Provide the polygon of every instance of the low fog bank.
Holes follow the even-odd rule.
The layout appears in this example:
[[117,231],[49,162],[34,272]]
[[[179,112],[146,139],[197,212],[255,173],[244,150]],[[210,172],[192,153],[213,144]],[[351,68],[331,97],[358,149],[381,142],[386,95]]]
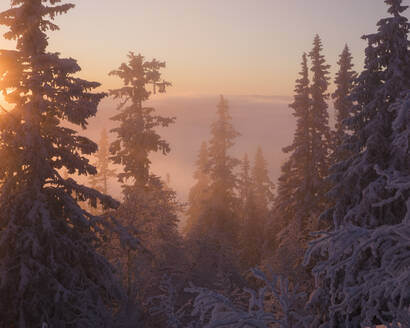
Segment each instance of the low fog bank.
[[[146,106],[153,106],[160,116],[176,116],[176,123],[167,128],[160,129],[160,134],[171,144],[171,152],[167,157],[157,153],[152,155],[152,171],[164,178],[168,173],[171,178],[171,187],[176,190],[181,201],[186,201],[189,190],[193,184],[193,173],[195,169],[195,163],[201,143],[208,140],[210,135],[210,126],[216,117],[216,106],[220,96],[192,96],[170,97],[165,95],[148,102]],[[246,152],[252,160],[258,144],[262,147],[269,166],[272,180],[276,181],[280,173],[280,167],[286,158],[281,149],[291,143],[295,125],[295,121],[288,104],[292,101],[292,97],[280,96],[260,96],[256,95],[242,96],[228,95],[224,97],[229,101],[230,111],[234,126],[240,134],[233,149],[233,154],[240,160]],[[97,116],[90,121],[89,127],[84,133],[95,141],[99,140],[100,133],[103,128],[110,130],[116,124],[109,119],[116,113],[116,102],[108,97],[102,102]],[[110,193],[116,197],[120,197],[120,186],[116,181],[110,180]],[[110,138],[114,138],[114,134],[110,134]]]

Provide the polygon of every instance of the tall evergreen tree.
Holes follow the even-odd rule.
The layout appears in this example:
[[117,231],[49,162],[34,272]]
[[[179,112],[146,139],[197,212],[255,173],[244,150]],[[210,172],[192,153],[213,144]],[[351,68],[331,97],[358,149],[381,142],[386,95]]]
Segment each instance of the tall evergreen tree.
[[327,99],[329,99],[328,89],[329,83],[329,71],[330,66],[326,64],[325,58],[321,53],[323,49],[320,37],[317,34],[314,39],[312,52],[309,53],[312,63],[311,70],[313,74],[312,78],[312,82],[310,90],[311,94],[310,132],[312,141],[311,148],[313,164],[310,168],[312,192],[314,196],[314,203],[310,205],[313,206],[314,213],[317,214],[321,212],[327,204],[326,194],[329,188],[326,177],[328,176],[329,164],[329,158],[331,135],[328,121],[329,119]]
[[112,143],[110,149],[113,162],[122,166],[123,170],[118,176],[123,188],[123,201],[117,212],[118,216],[123,224],[130,226],[132,230],[137,232],[141,242],[148,251],[144,253],[128,251],[127,255],[118,254],[123,266],[124,278],[128,287],[128,295],[132,296],[138,292],[138,296],[143,298],[148,296],[151,292],[150,287],[159,285],[159,280],[164,266],[170,266],[179,259],[178,253],[180,238],[177,228],[179,205],[174,191],[170,190],[150,169],[151,162],[148,156],[153,152],[161,152],[165,155],[170,152],[170,145],[155,131],[159,127],[166,127],[174,122],[174,118],[164,117],[155,114],[155,109],[151,107],[145,107],[143,103],[150,98],[152,92],[148,90],[149,85],[153,86],[154,92],[158,88],[159,92],[166,92],[165,88],[171,84],[161,79],[161,69],[165,67],[165,63],[156,60],[146,61],[142,55],[136,55],[132,52],[128,54],[129,62],[121,64],[119,68],[109,73],[123,79],[124,87],[110,91],[110,95],[121,101],[118,107],[119,113],[111,119],[120,123],[112,131],[117,134],[117,139]]
[[345,120],[352,116],[353,102],[350,96],[354,85],[354,81],[357,75],[353,68],[353,64],[352,62],[353,58],[350,52],[348,45],[346,44],[339,58],[338,64],[339,66],[339,70],[336,75],[335,81],[336,89],[331,98],[334,100],[334,106],[336,113],[336,119],[335,130],[332,143],[333,148],[332,161],[334,164],[344,159],[347,155],[345,150],[341,149],[342,142],[348,132],[346,127]]
[[98,150],[95,156],[97,160],[96,162],[97,174],[90,177],[90,183],[91,187],[100,191],[107,195],[108,191],[108,182],[110,178],[116,177],[115,170],[110,168],[110,159],[108,134],[106,129],[102,129],[100,140],[98,146]]
[[[296,270],[303,252],[301,237],[302,233],[302,222],[309,221],[311,213],[310,208],[314,199],[311,180],[311,169],[313,162],[311,149],[312,145],[310,126],[311,118],[311,106],[309,76],[309,71],[307,61],[307,56],[304,52],[302,59],[300,78],[296,80],[294,102],[288,106],[293,109],[297,121],[294,139],[291,145],[282,150],[287,153],[291,153],[289,159],[283,164],[278,186],[278,193],[274,203],[274,208],[268,228],[266,259],[268,265],[273,267],[278,274],[285,274],[292,279],[300,275],[300,270]],[[289,241],[291,234],[294,241]]]
[[193,230],[204,210],[206,203],[209,198],[209,187],[210,181],[208,169],[208,150],[207,143],[203,142],[200,150],[198,158],[196,162],[197,169],[194,174],[194,177],[197,182],[191,189],[189,193],[189,207],[187,211],[187,223],[185,229],[185,234],[189,234]]
[[255,256],[255,247],[258,254],[259,252],[258,243],[254,244],[254,237],[256,234],[259,242],[261,239],[261,233],[258,234],[254,231],[257,226],[253,220],[256,219],[256,215],[254,191],[254,187],[251,178],[251,165],[247,154],[245,154],[240,164],[240,172],[238,181],[239,197],[240,202],[238,216],[240,220],[239,243],[239,249],[242,267],[249,268],[255,266],[258,262],[259,256]]
[[238,185],[239,192],[239,196],[241,203],[240,207],[240,211],[244,212],[245,208],[246,210],[246,205],[251,197],[252,189],[251,172],[251,166],[248,155],[246,152],[240,164],[240,171]]
[[[174,122],[175,118],[163,117],[158,115],[154,115],[155,109],[151,107],[144,107],[143,103],[149,99],[152,92],[146,89],[151,84],[155,91],[158,86],[160,93],[165,92],[166,87],[171,85],[169,82],[161,81],[161,76],[160,69],[165,68],[165,62],[160,62],[155,59],[151,61],[146,61],[142,55],[136,55],[132,52],[128,53],[129,63],[122,63],[118,69],[109,73],[118,77],[124,81],[124,86],[118,89],[110,90],[110,95],[115,99],[120,99],[121,103],[118,107],[120,113],[111,118],[112,120],[120,123],[120,126],[111,130],[119,137],[111,145],[110,150],[113,155],[112,158],[113,162],[123,166],[123,172],[118,175],[120,182],[124,183],[129,180],[133,186],[146,186],[150,179],[150,163],[149,154],[152,152],[161,152],[165,155],[171,151],[169,145],[155,130],[155,128],[168,126]],[[127,189],[126,184],[123,189]]]
[[235,241],[238,230],[238,221],[235,214],[237,207],[237,199],[236,195],[237,181],[234,171],[235,167],[239,164],[239,161],[229,155],[229,150],[234,144],[234,139],[239,135],[231,123],[231,118],[227,101],[221,95],[217,113],[218,117],[211,127],[211,138],[208,149],[210,185],[210,197],[206,211],[200,219],[199,228],[202,231],[212,231],[221,237],[220,242],[227,242],[232,245]]
[[269,177],[267,166],[261,147],[258,147],[255,158],[254,164],[251,171],[249,160],[246,154],[242,163],[242,168],[239,181],[240,183],[240,199],[241,203],[240,210],[241,224],[239,238],[240,248],[242,260],[242,265],[247,269],[254,267],[260,264],[262,258],[266,223],[269,215],[273,199],[273,190],[274,186]]
[[270,260],[275,269],[280,273],[288,275],[292,280],[302,282],[307,289],[311,283],[310,275],[306,269],[302,267],[303,255],[312,231],[316,230],[318,223],[316,218],[326,205],[326,195],[327,189],[326,176],[328,168],[328,160],[330,129],[329,130],[326,98],[326,92],[328,85],[327,71],[328,67],[321,53],[322,48],[320,39],[317,35],[314,40],[314,46],[311,52],[313,79],[312,86],[309,82],[307,59],[307,54],[302,55],[302,63],[301,78],[296,81],[294,101],[290,106],[294,111],[297,122],[293,143],[283,150],[291,155],[288,160],[282,167],[282,173],[279,179],[278,192],[269,229],[269,236],[267,240],[268,252],[274,250],[273,258]]
[[10,28],[4,38],[17,41],[16,50],[0,50],[0,89],[5,99],[12,107],[8,115],[3,115],[0,121],[0,158],[5,160],[0,161],[0,181],[4,181],[0,195],[0,327],[39,327],[45,324],[51,327],[112,327],[112,314],[120,291],[115,281],[112,267],[96,250],[102,243],[103,227],[108,223],[101,217],[91,215],[78,205],[78,201],[90,200],[95,206],[97,199],[106,208],[118,207],[117,201],[94,190],[78,184],[73,179],[61,177],[59,169],[67,169],[70,174],[86,175],[95,174],[96,170],[83,155],[92,155],[97,149],[96,144],[63,125],[64,121],[86,128],[88,119],[96,114],[97,106],[105,94],[92,92],[100,83],[84,81],[74,75],[81,70],[74,59],[61,59],[58,53],[47,52],[48,40],[46,31],[59,29],[52,21],[57,15],[62,14],[73,8],[74,4],[62,4],[57,0],[21,0],[12,2],[12,7],[0,14],[0,24]]
[[275,202],[275,206],[280,214],[282,228],[289,223],[301,213],[297,213],[298,209],[302,214],[306,213],[306,209],[312,202],[314,195],[310,190],[311,185],[311,178],[312,156],[311,152],[312,144],[310,131],[311,111],[311,107],[310,90],[307,60],[307,55],[303,53],[302,60],[302,69],[300,73],[300,78],[296,82],[294,102],[288,106],[293,109],[297,123],[294,139],[291,145],[282,150],[286,153],[291,153],[290,157],[286,163],[282,166],[282,173],[279,179],[277,200]]
[[227,287],[226,278],[235,285],[239,281],[237,257],[236,250],[240,221],[238,217],[237,180],[234,170],[240,162],[229,154],[229,150],[234,144],[234,140],[238,135],[231,122],[227,101],[221,96],[218,106],[217,119],[211,126],[211,138],[208,149],[209,195],[199,217],[190,234],[188,244],[191,261],[191,270],[194,282],[199,285],[215,288],[219,288],[218,283],[222,279]]
[[327,315],[317,323],[334,327],[347,327],[370,326],[377,324],[396,327],[400,321],[403,325],[410,321],[409,264],[409,203],[410,191],[408,183],[410,166],[409,159],[409,98],[404,98],[403,92],[410,92],[410,79],[409,24],[407,18],[401,14],[408,8],[399,0],[385,0],[391,17],[379,20],[377,33],[363,36],[368,42],[364,70],[358,78],[351,97],[355,104],[353,117],[347,121],[347,127],[355,133],[345,141],[344,147],[353,153],[350,157],[334,167],[332,176],[336,184],[331,192],[336,204],[327,212],[334,225],[333,231],[327,233],[313,245],[307,255],[307,262],[312,254],[326,254],[327,258],[319,263],[314,270],[319,284],[312,301],[317,301]]
[[257,208],[259,212],[260,219],[263,226],[266,224],[267,214],[271,208],[274,198],[274,185],[270,178],[266,161],[261,147],[258,146],[256,153],[251,175],[252,181],[254,188],[255,200]]

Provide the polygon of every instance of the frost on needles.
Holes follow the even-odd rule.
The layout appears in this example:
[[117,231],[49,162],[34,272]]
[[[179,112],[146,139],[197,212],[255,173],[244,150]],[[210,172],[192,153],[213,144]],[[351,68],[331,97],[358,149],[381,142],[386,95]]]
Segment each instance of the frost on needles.
[[12,109],[2,116],[0,122],[0,179],[3,183],[0,192],[0,308],[2,327],[39,327],[43,322],[52,327],[111,327],[113,313],[121,296],[121,289],[116,280],[111,265],[97,250],[102,244],[105,230],[110,224],[107,219],[90,214],[79,206],[78,201],[88,201],[95,207],[98,201],[105,209],[116,208],[119,204],[110,197],[90,188],[80,185],[71,178],[63,178],[60,173],[65,168],[70,174],[87,175],[95,174],[96,170],[84,155],[92,155],[97,149],[96,144],[65,125],[64,121],[83,128],[87,127],[87,120],[96,114],[98,104],[105,94],[92,92],[100,84],[75,77],[80,68],[74,59],[60,58],[59,54],[47,52],[48,40],[46,32],[59,29],[52,21],[57,15],[65,13],[75,6],[54,0],[45,1],[21,0],[12,2],[12,7],[0,14],[0,24],[8,28],[4,38],[16,41],[16,50],[0,50],[0,90]]

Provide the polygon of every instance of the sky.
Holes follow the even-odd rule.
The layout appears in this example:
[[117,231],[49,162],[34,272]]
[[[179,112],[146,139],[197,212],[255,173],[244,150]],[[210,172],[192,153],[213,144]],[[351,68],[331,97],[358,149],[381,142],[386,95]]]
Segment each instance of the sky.
[[[347,42],[352,50],[358,68],[362,66],[365,42],[359,38],[362,34],[374,32],[376,20],[386,15],[386,6],[382,0],[237,0],[152,0],[148,1],[132,0],[72,0],[76,7],[67,14],[57,18],[56,23],[61,27],[60,31],[50,33],[50,50],[60,52],[63,56],[76,58],[83,69],[81,76],[103,83],[103,89],[115,88],[121,82],[116,78],[107,76],[108,72],[116,68],[124,61],[129,51],[140,52],[149,59],[154,57],[167,62],[166,78],[174,84],[169,91],[170,95],[254,94],[269,95],[291,95],[303,52],[311,49],[314,35],[318,33],[323,41],[325,55],[334,73],[338,56]],[[13,44],[0,39],[0,48],[11,48]],[[0,10],[8,9],[10,1],[1,0]],[[405,0],[405,4],[410,4],[410,0]]]
[[[151,101],[160,115],[177,116],[176,124],[160,131],[161,135],[170,142],[172,151],[166,158],[160,155],[152,156],[152,171],[160,176],[171,175],[171,185],[177,192],[180,199],[186,201],[189,190],[193,183],[194,163],[202,141],[209,140],[209,127],[216,115],[216,107],[220,94],[224,94],[229,102],[234,125],[241,134],[232,150],[234,156],[241,158],[246,151],[252,159],[258,145],[262,146],[269,165],[272,180],[276,181],[280,173],[280,166],[286,159],[281,147],[289,145],[292,140],[295,122],[288,105],[292,100],[295,80],[298,76],[302,53],[311,51],[314,34],[319,34],[322,38],[326,60],[331,66],[332,80],[337,69],[338,57],[346,42],[351,49],[357,71],[362,68],[364,49],[367,43],[361,39],[362,34],[375,33],[378,19],[387,16],[386,7],[383,0],[156,0],[142,1],[138,0],[72,0],[76,7],[67,14],[57,17],[56,22],[62,30],[49,33],[50,51],[60,52],[62,56],[76,58],[82,68],[81,77],[102,83],[102,90],[121,87],[121,81],[115,77],[109,77],[108,73],[127,59],[126,55],[130,51],[143,54],[148,60],[156,58],[167,63],[167,67],[163,71],[163,77],[174,85],[162,96],[157,96]],[[109,99],[104,99],[97,116],[91,120],[88,130],[82,132],[97,142],[103,127],[110,129],[114,124],[108,119],[115,114],[115,104]],[[114,196],[120,197],[120,185],[112,181],[110,187]],[[0,38],[0,48],[13,49],[14,43]],[[7,9],[11,1],[1,0],[0,11]],[[404,4],[410,5],[410,0],[404,0]],[[330,103],[330,116],[334,114]],[[0,27],[0,34],[6,30]]]

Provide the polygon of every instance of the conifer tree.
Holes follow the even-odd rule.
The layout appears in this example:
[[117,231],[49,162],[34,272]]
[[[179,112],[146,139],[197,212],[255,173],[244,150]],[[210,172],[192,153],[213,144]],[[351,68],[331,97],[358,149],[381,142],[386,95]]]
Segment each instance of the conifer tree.
[[185,234],[189,234],[197,223],[199,218],[202,214],[206,205],[206,203],[209,198],[209,185],[210,181],[208,169],[208,150],[207,143],[203,142],[200,150],[198,158],[196,162],[197,169],[194,174],[194,177],[197,182],[191,189],[189,193],[189,207],[187,213],[187,223],[185,229]]
[[[311,169],[313,162],[311,149],[312,145],[310,126],[311,118],[311,101],[310,96],[309,73],[306,54],[304,52],[302,59],[300,77],[296,82],[294,102],[288,106],[293,109],[297,121],[294,139],[291,145],[282,150],[287,153],[291,153],[289,159],[283,164],[278,186],[278,192],[268,229],[269,234],[266,241],[267,248],[265,261],[268,266],[272,266],[278,274],[284,274],[292,279],[301,272],[295,268],[298,264],[303,253],[301,240],[302,230],[302,223],[310,219],[310,207],[314,199],[314,194],[311,189]],[[291,234],[294,240],[292,242],[285,238]]]
[[236,240],[239,223],[235,215],[237,207],[237,199],[236,195],[237,181],[234,171],[235,167],[239,164],[239,161],[229,155],[229,150],[234,144],[234,140],[239,134],[234,128],[231,122],[231,117],[228,110],[228,102],[221,95],[217,113],[218,117],[211,127],[211,132],[212,136],[209,143],[208,154],[208,159],[210,182],[210,198],[205,212],[201,218],[198,226],[202,232],[211,231],[217,235],[222,243],[226,242],[232,246]]
[[282,226],[287,225],[294,218],[301,215],[297,211],[299,208],[302,213],[306,213],[305,209],[311,202],[313,197],[312,193],[309,189],[311,185],[311,179],[310,174],[313,161],[311,151],[312,143],[310,134],[311,108],[310,89],[308,72],[307,55],[303,53],[302,60],[302,69],[300,73],[300,78],[296,82],[294,102],[288,106],[294,110],[294,115],[297,121],[297,124],[294,139],[291,145],[282,150],[286,153],[291,153],[289,160],[282,166],[282,173],[279,179],[277,200],[275,202],[275,206],[280,214],[281,222]]
[[320,39],[317,35],[314,40],[314,47],[310,54],[312,61],[313,82],[310,86],[307,59],[307,55],[303,53],[301,76],[296,82],[294,101],[290,106],[294,111],[297,122],[293,143],[283,150],[290,154],[289,160],[282,166],[282,173],[279,179],[278,192],[269,226],[269,235],[267,239],[268,253],[273,251],[273,255],[270,261],[277,272],[289,276],[291,280],[304,283],[303,289],[310,288],[311,281],[309,272],[302,267],[303,255],[307,247],[307,243],[310,238],[310,232],[316,230],[318,223],[316,217],[323,211],[326,201],[327,184],[325,179],[327,172],[330,130],[328,126],[327,99],[326,91],[328,85],[327,71],[328,67],[321,53],[322,48]]
[[354,132],[344,143],[344,147],[353,154],[334,167],[332,176],[336,184],[330,193],[336,204],[326,213],[333,223],[333,230],[325,234],[312,245],[307,255],[306,262],[314,254],[328,255],[314,269],[318,285],[311,303],[328,315],[318,319],[317,326],[321,324],[334,327],[372,326],[376,324],[391,326],[406,325],[410,320],[409,306],[410,302],[409,286],[410,278],[408,266],[409,250],[409,201],[410,193],[409,184],[409,99],[410,79],[409,26],[408,19],[401,14],[408,8],[399,0],[386,0],[391,16],[380,20],[377,33],[363,36],[367,43],[364,71],[359,76],[351,97],[355,104],[352,118],[347,120],[347,127]]
[[103,228],[109,223],[101,217],[91,215],[79,206],[78,201],[90,201],[95,206],[97,200],[106,208],[118,207],[118,203],[111,198],[79,184],[71,178],[64,179],[58,171],[65,168],[71,174],[86,175],[95,174],[96,170],[84,155],[92,155],[97,149],[96,144],[63,125],[64,120],[85,129],[88,119],[96,114],[97,106],[105,94],[91,92],[100,84],[75,77],[80,68],[75,60],[60,58],[58,53],[47,52],[48,40],[46,31],[59,29],[52,21],[58,15],[68,12],[75,5],[55,0],[14,0],[10,9],[0,13],[0,24],[9,28],[4,38],[16,41],[16,50],[0,50],[0,88],[5,99],[12,107],[8,115],[3,115],[0,121],[0,158],[5,160],[0,161],[0,181],[4,181],[0,195],[0,327],[39,327],[43,325],[50,327],[112,327],[112,316],[120,291],[111,266],[96,250],[102,244]]
[[[158,87],[161,93],[165,92],[166,87],[171,85],[169,82],[161,81],[161,76],[160,69],[165,68],[165,62],[160,62],[155,59],[151,61],[146,61],[142,55],[136,55],[132,52],[128,53],[129,63],[122,63],[118,69],[109,73],[118,77],[124,81],[124,87],[110,91],[110,95],[115,99],[120,99],[121,103],[118,107],[120,113],[113,117],[112,120],[121,123],[119,127],[113,129],[112,131],[118,135],[118,139],[111,144],[110,150],[113,155],[112,158],[113,162],[123,166],[123,172],[118,175],[120,182],[124,183],[129,180],[133,186],[146,186],[150,179],[150,175],[149,168],[151,163],[149,157],[150,152],[161,152],[165,155],[171,151],[169,145],[154,129],[158,127],[167,127],[175,121],[175,118],[163,117],[158,115],[154,115],[155,109],[151,107],[144,107],[143,103],[149,99],[152,92],[146,89],[151,84],[154,90]],[[126,184],[123,189],[127,189]]]
[[218,284],[222,277],[226,288],[227,284],[226,278],[231,282],[229,286],[237,285],[240,279],[236,248],[240,223],[238,216],[237,181],[234,170],[240,162],[229,154],[229,150],[234,144],[234,140],[238,135],[231,122],[227,101],[221,96],[218,106],[217,119],[211,126],[211,138],[208,149],[209,194],[203,208],[190,234],[187,243],[189,250],[192,280],[198,285],[215,288],[219,288]]
[[110,168],[109,149],[109,143],[107,129],[102,129],[100,140],[98,146],[98,150],[95,156],[97,160],[96,162],[97,174],[90,177],[90,183],[91,187],[100,191],[107,195],[108,191],[108,182],[110,178],[116,177],[115,170]]
[[251,171],[249,160],[246,154],[243,160],[241,167],[241,172],[239,180],[240,192],[240,201],[241,203],[239,215],[241,219],[241,224],[239,238],[240,247],[243,268],[248,269],[261,264],[264,243],[265,229],[272,205],[273,197],[273,190],[274,186],[269,177],[268,173],[266,160],[264,159],[263,152],[259,145],[256,152],[254,164]]
[[353,64],[352,62],[353,58],[350,52],[348,45],[346,44],[344,49],[339,58],[338,64],[339,66],[339,70],[336,75],[335,81],[336,89],[331,98],[334,100],[334,106],[336,113],[336,119],[335,130],[332,143],[333,152],[332,157],[332,162],[335,163],[339,162],[347,156],[346,151],[340,148],[343,140],[348,132],[344,122],[352,115],[353,103],[352,99],[350,97],[354,84],[357,73],[353,70]]
[[329,164],[330,143],[331,139],[329,124],[328,104],[329,94],[327,93],[329,84],[329,71],[330,66],[326,64],[325,58],[322,54],[322,43],[319,35],[316,35],[313,44],[313,48],[309,55],[311,59],[312,65],[311,69],[312,73],[312,81],[310,90],[311,96],[310,125],[311,143],[311,148],[313,164],[310,168],[311,180],[313,190],[312,195],[315,195],[315,202],[310,205],[314,207],[314,213],[320,213],[327,204],[326,194],[329,188],[326,177],[328,176]]
[[[254,187],[251,180],[250,168],[250,162],[247,154],[245,154],[240,164],[240,171],[238,183],[240,205],[238,209],[238,216],[240,220],[239,243],[239,252],[241,257],[242,267],[247,269],[258,264],[259,256],[255,256],[255,248],[257,248],[256,252],[259,254],[258,243],[254,244],[254,238],[251,238],[257,234],[253,228],[257,228],[256,221],[256,215],[254,191]],[[261,241],[261,233],[258,236],[258,241]]]
[[159,177],[153,174],[150,169],[151,162],[148,156],[153,152],[161,152],[165,155],[170,152],[170,145],[155,131],[159,127],[166,127],[174,122],[174,118],[164,117],[155,114],[155,109],[151,107],[145,107],[143,103],[150,98],[152,92],[147,89],[151,84],[154,91],[165,92],[165,88],[171,84],[161,79],[161,69],[165,67],[165,62],[160,62],[155,59],[148,61],[141,55],[136,55],[132,52],[128,54],[129,62],[121,64],[119,68],[109,73],[123,79],[124,87],[110,91],[110,95],[121,101],[118,107],[119,113],[111,119],[120,123],[112,131],[117,134],[117,138],[110,146],[113,162],[122,166],[124,172],[118,173],[118,179],[122,183],[124,199],[117,213],[122,223],[136,231],[143,245],[149,251],[144,253],[135,253],[129,250],[125,257],[118,255],[122,260],[124,276],[128,289],[128,295],[133,296],[137,291],[140,297],[144,298],[152,291],[148,289],[159,284],[161,269],[165,266],[170,266],[173,261],[179,260],[178,251],[180,240],[177,228],[178,220],[177,214],[180,208],[175,192],[166,187]]
[[261,147],[258,146],[255,157],[254,164],[252,171],[252,182],[254,187],[255,199],[256,205],[259,212],[259,215],[262,221],[261,224],[265,226],[268,213],[270,211],[274,197],[274,185],[270,178],[266,161]]
[[252,197],[253,188],[251,178],[251,166],[248,155],[246,152],[240,164],[240,172],[238,182],[239,195],[240,203],[240,210],[245,217],[248,214],[245,214],[247,207],[247,205]]

